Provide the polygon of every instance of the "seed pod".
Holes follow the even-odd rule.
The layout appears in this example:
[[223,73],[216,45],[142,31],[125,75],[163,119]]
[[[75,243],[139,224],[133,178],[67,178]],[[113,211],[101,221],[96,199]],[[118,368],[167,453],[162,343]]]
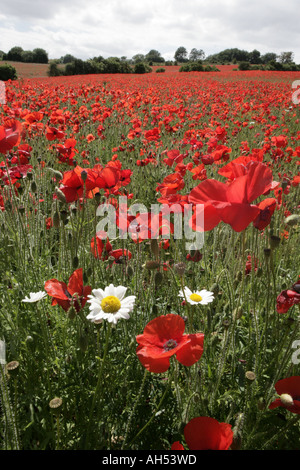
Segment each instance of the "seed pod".
[[63,403],[61,398],[57,397],[55,397],[49,402],[49,406],[54,414],[59,414],[61,410],[62,403]]
[[6,370],[9,374],[11,376],[16,376],[18,374],[19,362],[17,361],[12,361],[6,364]]
[[182,262],[174,264],[174,268],[175,272],[180,276],[183,276],[184,275],[186,270],[186,266],[185,263]]
[[247,371],[245,374],[246,379],[250,382],[253,382],[256,378],[256,376],[254,372],[252,371]]

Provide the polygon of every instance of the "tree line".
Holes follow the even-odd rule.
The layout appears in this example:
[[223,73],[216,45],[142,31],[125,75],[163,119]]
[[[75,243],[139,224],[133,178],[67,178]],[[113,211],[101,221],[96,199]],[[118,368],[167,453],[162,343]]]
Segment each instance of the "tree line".
[[44,49],[40,48],[36,48],[32,50],[23,50],[23,47],[16,46],[12,48],[6,53],[0,50],[0,57],[2,57],[2,61],[12,61],[30,63],[37,63],[46,64],[49,62],[48,53]]

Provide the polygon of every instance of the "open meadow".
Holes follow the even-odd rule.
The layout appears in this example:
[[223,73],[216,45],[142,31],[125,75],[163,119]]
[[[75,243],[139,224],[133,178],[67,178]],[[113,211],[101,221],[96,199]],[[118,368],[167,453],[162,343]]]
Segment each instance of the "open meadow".
[[299,231],[300,227],[300,95],[293,86],[300,72],[234,71],[232,66],[220,66],[220,73],[180,72],[178,67],[167,67],[164,73],[94,75],[26,78],[5,83],[6,98],[0,106],[0,355],[1,449],[48,450],[184,450],[300,450],[300,332],[299,323],[300,285]]

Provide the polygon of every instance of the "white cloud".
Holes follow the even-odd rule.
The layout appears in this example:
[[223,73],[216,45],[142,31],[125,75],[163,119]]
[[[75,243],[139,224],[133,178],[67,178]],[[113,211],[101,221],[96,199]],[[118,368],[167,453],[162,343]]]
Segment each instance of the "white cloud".
[[129,58],[138,53],[147,53],[151,49],[156,49],[167,59],[172,59],[177,48],[182,45],[189,51],[194,47],[203,49],[207,55],[232,47],[249,50],[257,49],[262,53],[292,50],[295,54],[295,61],[300,64],[300,38],[296,0],[287,0],[283,2],[267,0],[263,2],[256,0],[213,0],[209,2],[202,0],[131,0],[87,1],[71,0],[41,0],[32,3],[22,0],[11,0],[2,4],[1,11],[0,36],[1,38],[0,49],[6,52],[12,47],[17,45],[26,50],[41,47],[47,50],[50,58],[57,58],[69,53],[83,59],[99,55],[106,56],[125,56]]

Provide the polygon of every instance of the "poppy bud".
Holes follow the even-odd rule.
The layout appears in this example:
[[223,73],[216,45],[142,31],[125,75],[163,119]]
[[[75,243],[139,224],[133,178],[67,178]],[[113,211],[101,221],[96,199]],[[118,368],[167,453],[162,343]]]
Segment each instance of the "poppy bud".
[[79,260],[77,256],[74,256],[72,263],[74,269],[76,269],[78,267],[79,261]]
[[219,292],[220,288],[218,284],[216,283],[214,283],[210,289],[210,291],[211,291],[215,294],[213,295],[217,295]]
[[68,203],[67,202],[66,198],[64,194],[60,189],[56,187],[55,189],[55,193],[57,197],[59,200],[60,201],[64,203]]
[[68,213],[66,210],[61,210],[60,213],[60,217],[63,222],[67,219]]
[[161,272],[156,272],[155,275],[154,279],[155,285],[156,287],[160,285],[161,285],[161,284],[163,280],[163,276]]
[[257,405],[259,410],[263,411],[264,409],[265,411],[266,405],[266,404],[263,398],[261,397],[258,402]]
[[53,219],[53,225],[55,228],[59,228],[60,223],[60,219],[58,211],[57,210],[54,214]]
[[281,239],[279,237],[272,235],[271,235],[270,239],[270,243],[271,249],[275,249],[279,246]]
[[264,250],[264,254],[267,259],[269,259],[271,255],[271,249],[269,248],[265,248]]
[[98,193],[96,193],[94,197],[97,204],[100,204],[101,199],[101,195],[98,191]]
[[63,179],[63,175],[60,171],[52,169],[53,168],[47,168],[49,172],[50,171],[52,172],[54,176],[58,181]]
[[69,318],[72,320],[76,317],[76,308],[75,310],[74,306],[71,306],[68,311],[67,313]]
[[156,239],[151,239],[150,245],[151,251],[154,255],[157,258],[159,254],[159,248],[158,243]]
[[290,225],[288,226],[293,226],[299,224],[300,220],[300,215],[294,214],[291,215],[285,218],[285,224]]
[[153,270],[158,269],[160,265],[159,262],[155,261],[152,261],[150,260],[145,263],[144,267],[149,270]]
[[127,275],[128,277],[132,277],[134,273],[134,272],[131,266],[128,266],[127,269]]

